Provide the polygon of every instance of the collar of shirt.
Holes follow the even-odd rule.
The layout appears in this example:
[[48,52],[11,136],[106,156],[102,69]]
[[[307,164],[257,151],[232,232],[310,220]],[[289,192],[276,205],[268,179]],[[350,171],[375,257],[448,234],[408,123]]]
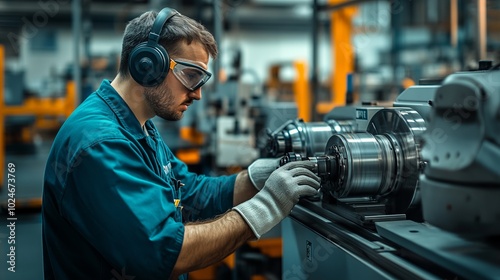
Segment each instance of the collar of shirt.
[[[96,92],[97,95],[104,100],[117,117],[124,128],[128,131],[133,134],[136,139],[140,139],[146,137],[144,130],[141,126],[139,122],[130,108],[123,99],[118,93],[111,85],[110,80],[103,80],[99,88]],[[147,120],[145,124],[145,128],[150,136],[157,137],[158,135],[156,128],[151,120]]]

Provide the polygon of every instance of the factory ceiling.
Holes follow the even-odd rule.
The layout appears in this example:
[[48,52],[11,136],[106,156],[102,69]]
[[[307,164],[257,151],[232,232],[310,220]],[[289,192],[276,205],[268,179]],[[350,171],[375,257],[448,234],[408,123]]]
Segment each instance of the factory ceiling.
[[[238,30],[281,31],[292,31],[309,30],[311,23],[311,8],[312,0],[218,0],[218,6],[224,21],[226,31],[235,25]],[[167,6],[173,7],[183,11],[183,13],[200,21],[210,29],[213,22],[214,1],[205,0],[80,0],[81,6],[82,18],[90,23],[92,29],[111,30],[122,30],[126,22],[148,9],[157,9]],[[32,29],[50,28],[54,29],[71,26],[73,10],[72,0],[0,0],[0,45],[12,45],[12,36],[19,37],[23,29]],[[7,46],[7,54],[11,53]]]

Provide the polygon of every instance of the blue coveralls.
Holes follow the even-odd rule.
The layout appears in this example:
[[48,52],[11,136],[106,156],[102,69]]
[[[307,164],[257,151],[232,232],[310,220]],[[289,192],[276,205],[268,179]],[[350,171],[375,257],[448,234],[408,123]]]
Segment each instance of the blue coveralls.
[[[108,81],[104,80],[99,89],[87,98],[64,123],[54,141],[46,166],[43,191],[43,250],[45,279],[136,279],[168,279],[179,254],[183,242],[184,228],[183,221],[211,218],[232,208],[235,176],[209,177],[188,172],[186,165],[177,159],[162,140],[152,121],[148,119],[146,126],[149,136],[145,134],[134,114]],[[175,206],[175,199],[180,199],[179,206]],[[179,181],[186,185],[179,188]]]

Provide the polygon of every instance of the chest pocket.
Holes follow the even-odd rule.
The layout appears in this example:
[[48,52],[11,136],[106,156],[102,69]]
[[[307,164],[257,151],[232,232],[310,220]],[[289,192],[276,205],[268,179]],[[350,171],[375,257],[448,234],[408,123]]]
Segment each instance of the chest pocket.
[[173,180],[175,180],[172,169],[172,164],[168,159],[167,155],[162,147],[158,141],[158,140],[153,137],[148,137],[148,144],[153,148],[154,154],[152,155],[157,165],[157,172],[159,171],[161,179],[162,177],[170,187],[175,187],[172,184]]

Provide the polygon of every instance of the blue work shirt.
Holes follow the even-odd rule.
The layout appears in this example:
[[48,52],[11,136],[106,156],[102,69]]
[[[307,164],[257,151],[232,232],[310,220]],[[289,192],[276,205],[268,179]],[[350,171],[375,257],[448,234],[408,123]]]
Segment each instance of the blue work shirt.
[[223,213],[232,207],[235,176],[208,177],[189,172],[187,166],[176,158],[163,141],[151,120],[146,121],[147,136],[132,111],[106,79],[97,91],[89,96],[64,123],[54,140],[45,171],[43,194],[43,250],[45,279],[168,279],[177,260],[183,241],[185,221],[210,218]]

